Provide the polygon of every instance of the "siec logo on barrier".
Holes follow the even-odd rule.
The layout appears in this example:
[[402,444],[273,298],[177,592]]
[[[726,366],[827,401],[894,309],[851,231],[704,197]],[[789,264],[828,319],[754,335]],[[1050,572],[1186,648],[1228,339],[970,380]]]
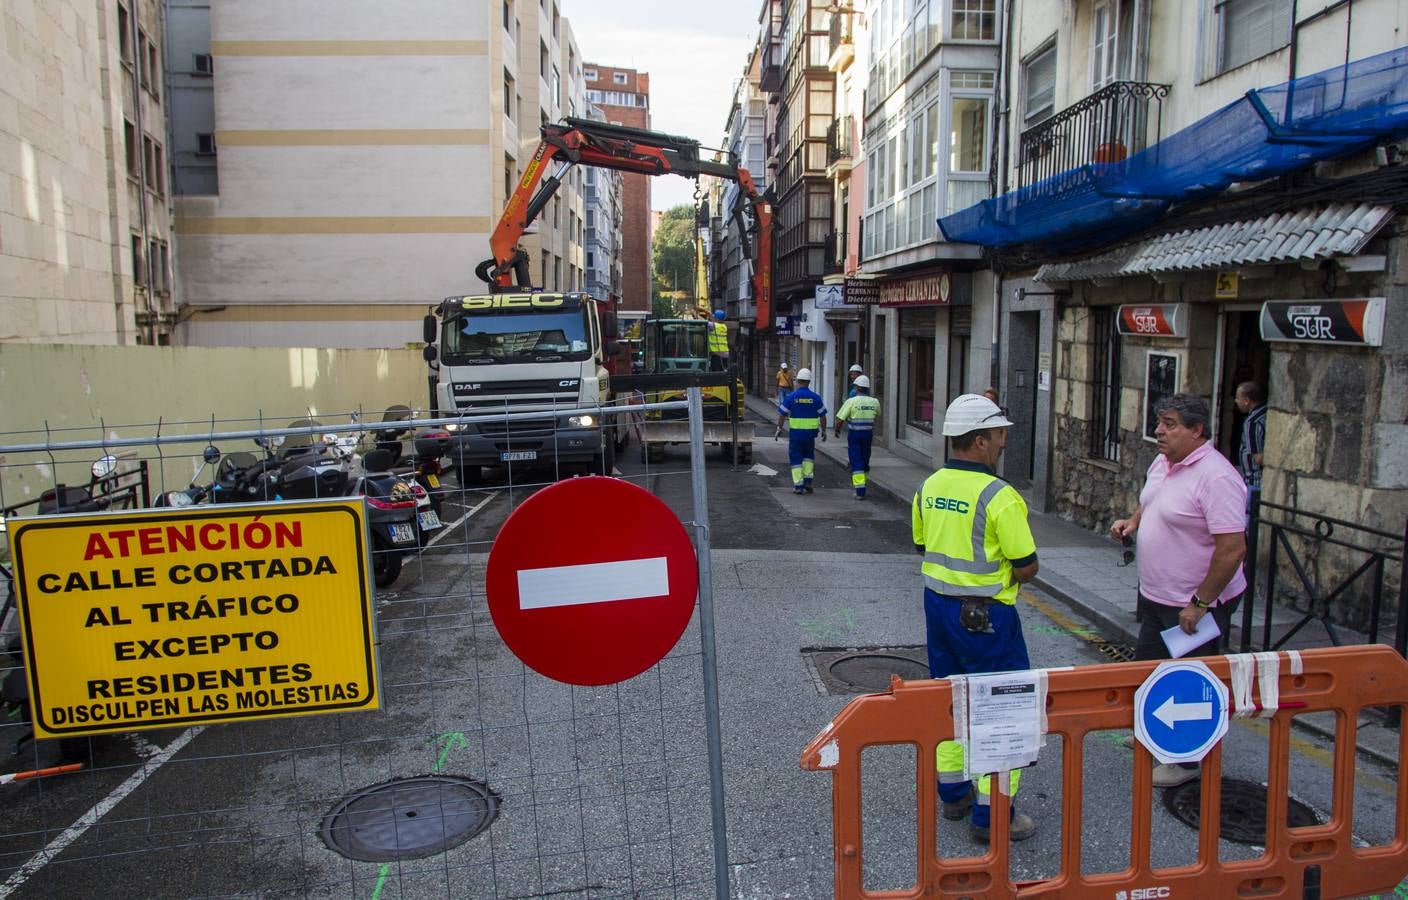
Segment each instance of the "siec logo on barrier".
[[379,707],[362,504],[342,500],[204,508],[210,511],[158,510],[111,515],[42,517],[9,521],[34,729],[41,738]]

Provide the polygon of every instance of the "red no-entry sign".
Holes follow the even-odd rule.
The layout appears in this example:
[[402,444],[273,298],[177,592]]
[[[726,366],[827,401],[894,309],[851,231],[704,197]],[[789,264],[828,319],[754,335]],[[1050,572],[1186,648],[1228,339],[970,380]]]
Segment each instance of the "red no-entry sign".
[[677,642],[692,614],[698,587],[697,559],[687,533],[673,511],[654,495],[625,481],[601,476],[570,479],[541,490],[524,503],[505,521],[489,554],[487,592],[491,615],[503,640],[519,659],[539,673],[565,683],[581,685],[611,684],[633,677],[658,662]]

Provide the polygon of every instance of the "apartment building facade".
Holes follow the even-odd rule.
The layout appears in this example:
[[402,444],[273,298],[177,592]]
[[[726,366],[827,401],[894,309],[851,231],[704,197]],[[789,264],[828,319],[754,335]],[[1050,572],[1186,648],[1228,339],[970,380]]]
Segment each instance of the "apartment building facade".
[[[420,318],[441,297],[483,290],[473,268],[489,255],[488,237],[535,146],[542,118],[585,109],[579,74],[581,55],[555,2],[468,3],[420,0],[392,5],[350,0],[335,18],[315,4],[250,0],[214,5],[209,12],[212,112],[201,110],[173,123],[176,134],[197,135],[212,120],[217,178],[188,181],[219,193],[182,195],[176,205],[183,304],[181,338],[185,343],[228,346],[397,346],[420,340]],[[534,235],[525,241],[546,288],[565,288],[582,283],[580,186],[566,183]]]
[[[621,173],[622,189],[622,266],[621,307],[626,310],[648,311],[651,307],[653,259],[651,240],[651,176],[637,173]],[[584,80],[587,101],[601,109],[608,123],[646,129],[651,128],[649,74],[632,69],[596,63],[585,65]]]
[[[583,174],[585,185],[584,203],[585,227],[584,259],[585,273],[584,290],[599,298],[619,300],[623,286],[622,226],[623,222],[623,172],[589,166]],[[589,118],[605,122],[605,112],[589,103]]]
[[177,312],[171,275],[171,224],[167,161],[167,93],[161,49],[164,40],[162,10],[158,0],[105,0],[95,3],[6,4],[0,11],[6,40],[0,54],[0,178],[10,189],[0,193],[0,267],[7,273],[0,287],[0,341],[106,344],[169,344]]
[[1032,502],[1097,530],[1135,509],[1145,470],[1155,455],[1154,412],[1160,397],[1179,390],[1209,399],[1213,443],[1235,461],[1240,451],[1242,414],[1232,401],[1238,384],[1252,380],[1269,388],[1263,499],[1398,533],[1408,512],[1408,458],[1402,333],[1408,326],[1408,246],[1401,215],[1408,202],[1404,104],[1408,81],[1408,9],[1386,0],[1350,4],[1115,2],[1077,2],[1060,11],[1044,3],[1015,0],[1004,149],[995,168],[1002,195],[942,220],[947,236],[989,248],[997,270],[992,293],[1002,301],[1001,393],[1031,451],[1006,454],[1007,473],[1030,476]]

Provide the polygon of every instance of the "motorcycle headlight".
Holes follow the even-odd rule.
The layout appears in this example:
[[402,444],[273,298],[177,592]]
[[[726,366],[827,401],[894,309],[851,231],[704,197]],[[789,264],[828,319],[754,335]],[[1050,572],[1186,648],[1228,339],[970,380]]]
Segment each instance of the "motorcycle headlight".
[[596,423],[595,417],[588,415],[582,415],[580,416],[573,416],[568,418],[569,425],[576,427],[590,427]]
[[460,426],[454,423],[450,423],[444,426],[448,432],[453,432],[458,430]]

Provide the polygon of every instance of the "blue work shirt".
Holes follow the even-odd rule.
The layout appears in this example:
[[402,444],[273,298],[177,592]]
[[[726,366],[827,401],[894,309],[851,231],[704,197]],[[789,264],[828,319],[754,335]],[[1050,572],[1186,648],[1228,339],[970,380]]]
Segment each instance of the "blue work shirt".
[[779,407],[779,411],[789,416],[789,428],[794,431],[810,431],[814,433],[820,428],[820,418],[827,413],[822,398],[808,388],[804,387],[795,390],[787,396]]

